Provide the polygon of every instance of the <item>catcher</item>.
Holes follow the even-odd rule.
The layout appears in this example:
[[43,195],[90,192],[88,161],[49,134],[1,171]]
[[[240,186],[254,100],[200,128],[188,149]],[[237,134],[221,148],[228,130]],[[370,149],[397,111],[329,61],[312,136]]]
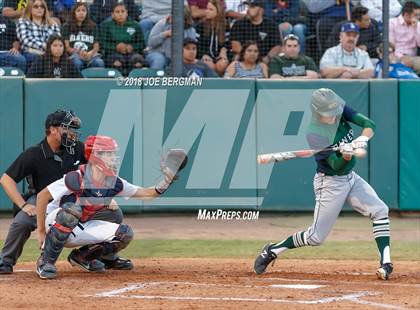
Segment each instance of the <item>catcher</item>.
[[[338,152],[325,150],[315,155],[317,166],[317,172],[314,178],[314,189],[316,201],[313,224],[306,230],[295,233],[279,243],[269,243],[265,245],[261,254],[255,259],[254,270],[258,275],[266,271],[267,266],[286,250],[306,246],[318,246],[323,243],[332,229],[343,206],[346,201],[357,211],[365,216],[369,216],[372,221],[373,233],[379,251],[380,265],[376,275],[381,279],[388,280],[393,270],[390,253],[390,224],[387,205],[380,199],[372,187],[356,173],[352,170],[356,163],[355,153],[365,153],[368,141],[373,137],[375,126],[372,120],[345,105],[345,101],[330,89],[322,88],[313,92],[311,100],[312,120],[307,133],[307,139],[312,149],[322,149],[330,147],[340,147]],[[361,135],[353,140],[353,129],[349,123],[353,123],[363,128]]]
[[161,166],[164,177],[155,187],[144,188],[133,185],[118,176],[119,160],[117,156],[118,145],[113,138],[105,136],[89,136],[85,142],[85,157],[89,164],[80,166],[78,170],[67,173],[64,177],[43,189],[37,196],[36,209],[37,213],[38,241],[42,251],[37,263],[36,272],[41,279],[54,279],[57,275],[55,264],[64,247],[74,248],[69,255],[68,260],[71,264],[92,272],[105,272],[105,266],[98,258],[113,257],[116,253],[127,247],[133,237],[133,230],[127,224],[118,224],[92,219],[95,213],[107,206],[114,197],[118,196],[127,198],[152,199],[163,194],[177,177],[178,172],[184,168],[187,162],[187,155],[183,149],[171,149],[162,160]]

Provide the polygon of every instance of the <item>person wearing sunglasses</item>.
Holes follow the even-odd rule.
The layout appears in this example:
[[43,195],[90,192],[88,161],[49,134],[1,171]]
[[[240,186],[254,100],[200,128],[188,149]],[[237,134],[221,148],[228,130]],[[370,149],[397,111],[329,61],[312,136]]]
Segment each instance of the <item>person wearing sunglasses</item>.
[[369,54],[365,51],[357,47],[357,43],[359,38],[360,29],[355,23],[349,22],[342,25],[340,35],[340,43],[336,46],[327,49],[321,59],[320,64],[320,70],[322,78],[339,79],[368,79],[372,77],[374,69]]
[[283,39],[283,54],[277,56],[272,59],[269,64],[269,75],[271,79],[317,79],[319,76],[317,67],[312,58],[300,54],[300,48],[299,37],[293,34],[290,34]]

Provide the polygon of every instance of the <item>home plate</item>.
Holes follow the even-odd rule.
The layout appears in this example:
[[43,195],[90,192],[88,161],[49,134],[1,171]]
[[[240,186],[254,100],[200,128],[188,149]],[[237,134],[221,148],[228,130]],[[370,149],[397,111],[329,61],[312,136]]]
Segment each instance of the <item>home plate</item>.
[[320,288],[326,286],[324,285],[307,285],[303,284],[285,285],[279,284],[277,285],[269,285],[269,287],[280,288],[298,289],[302,289],[309,290]]

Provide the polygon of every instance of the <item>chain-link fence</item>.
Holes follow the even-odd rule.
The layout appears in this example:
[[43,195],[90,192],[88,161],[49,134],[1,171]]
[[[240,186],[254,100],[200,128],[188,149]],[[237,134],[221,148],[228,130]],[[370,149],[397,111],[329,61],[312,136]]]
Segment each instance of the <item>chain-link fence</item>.
[[[0,63],[3,75],[14,71],[29,77],[71,78],[82,77],[113,77],[121,75],[144,76],[168,74],[178,76],[272,78],[282,79],[297,78],[362,78],[381,77],[389,71],[391,77],[404,78],[416,78],[420,70],[418,51],[420,44],[420,27],[418,23],[420,12],[419,1],[377,0],[241,0],[138,0],[96,0],[78,3],[74,0],[1,0],[2,14],[0,18]],[[21,70],[6,70],[11,67]],[[384,4],[387,9],[383,16]]]

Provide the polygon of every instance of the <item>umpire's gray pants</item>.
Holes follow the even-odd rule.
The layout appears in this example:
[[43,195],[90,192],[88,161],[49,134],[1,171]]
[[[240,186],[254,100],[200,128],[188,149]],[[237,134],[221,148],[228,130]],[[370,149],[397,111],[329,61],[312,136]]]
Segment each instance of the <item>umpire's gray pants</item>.
[[[31,232],[35,230],[37,226],[36,216],[29,216],[25,211],[20,211],[13,220],[11,224],[2,250],[1,255],[3,263],[11,265],[15,265],[22,252],[25,243],[31,235]],[[93,218],[93,219],[106,221],[120,224],[123,220],[123,215],[121,209],[119,208],[114,211],[107,209],[97,212]],[[26,201],[31,204],[36,204],[36,196],[32,196]]]
[[385,203],[381,200],[371,186],[356,173],[352,172],[347,175],[341,176],[327,176],[322,173],[317,173],[314,178],[313,182],[316,202],[313,224],[305,231],[304,238],[304,243],[309,245],[316,246],[322,244],[327,237],[336,221],[338,216],[346,202],[350,204],[352,208],[363,215],[375,220],[388,217],[388,208]]

